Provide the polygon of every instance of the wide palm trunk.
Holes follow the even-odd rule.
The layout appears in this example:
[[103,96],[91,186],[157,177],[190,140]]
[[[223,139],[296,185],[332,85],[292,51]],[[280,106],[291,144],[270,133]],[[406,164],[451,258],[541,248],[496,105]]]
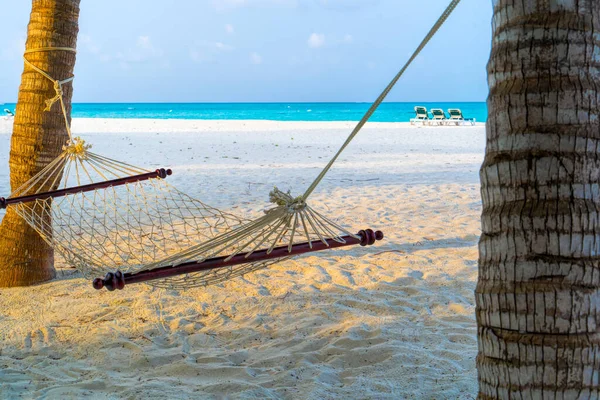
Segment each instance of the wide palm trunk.
[[[12,136],[9,165],[11,190],[15,189],[24,183],[60,154],[62,147],[68,139],[63,115],[59,104],[54,104],[50,112],[44,112],[46,101],[56,95],[52,82],[29,66],[25,65],[18,96]],[[34,230],[30,227],[9,207],[0,225],[0,286],[13,286],[28,285],[52,279],[55,275],[53,251]],[[33,0],[26,45],[26,49],[37,49],[45,47],[66,47],[75,48],[78,30],[79,0]],[[66,51],[46,51],[26,54],[27,59],[55,79],[61,80],[72,76],[75,62],[75,53]],[[63,86],[63,96],[68,114],[70,117],[72,90],[71,83]]]
[[476,294],[479,352],[477,359],[480,398],[549,398],[553,399],[598,398],[600,359],[599,343],[600,277],[600,67],[600,2],[596,0],[496,0],[494,5],[492,54],[488,65],[489,87],[486,156],[480,172],[483,207],[478,280]]

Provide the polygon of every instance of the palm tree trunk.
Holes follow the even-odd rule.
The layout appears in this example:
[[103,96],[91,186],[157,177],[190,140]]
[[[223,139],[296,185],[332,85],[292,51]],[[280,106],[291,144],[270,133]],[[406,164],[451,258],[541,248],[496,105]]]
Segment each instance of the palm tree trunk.
[[[28,66],[25,66],[20,86],[11,142],[11,149],[9,162],[11,190],[14,190],[24,183],[60,154],[62,147],[68,139],[63,116],[59,105],[55,104],[50,112],[44,112],[45,101],[56,95],[52,82]],[[29,285],[51,279],[55,276],[53,251],[34,230],[30,227],[9,207],[0,225],[0,286],[4,287]],[[45,47],[68,47],[75,48],[78,30],[79,0],[33,0],[26,45],[26,49],[33,49]],[[27,53],[27,58],[32,64],[45,71],[53,78],[61,80],[72,76],[75,62],[74,52],[58,51]],[[72,89],[72,85],[66,83],[63,87],[63,96],[70,119]]]
[[492,54],[488,65],[489,87],[486,156],[480,172],[483,208],[481,237],[479,245],[479,276],[476,293],[479,352],[477,360],[480,399],[535,398],[586,399],[599,397],[600,343],[599,325],[600,295],[600,77],[599,50],[600,2],[596,0],[495,0],[494,5]]

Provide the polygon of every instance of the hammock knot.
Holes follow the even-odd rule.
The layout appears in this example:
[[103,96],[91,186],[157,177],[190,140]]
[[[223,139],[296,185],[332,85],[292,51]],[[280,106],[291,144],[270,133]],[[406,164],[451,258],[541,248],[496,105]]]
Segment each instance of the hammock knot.
[[45,101],[46,105],[44,111],[50,111],[53,104],[62,98],[63,94],[62,86],[60,81],[56,80],[54,83],[55,96],[52,98]]
[[289,190],[286,192],[280,191],[277,187],[273,187],[275,188],[269,193],[270,202],[275,204],[281,207],[287,208],[288,213],[293,214],[306,208],[306,204],[304,200],[303,196],[293,197],[292,196]]
[[84,158],[88,151],[92,147],[90,144],[86,144],[84,140],[79,137],[75,137],[67,142],[67,144],[63,146],[63,150],[69,157],[74,158]]

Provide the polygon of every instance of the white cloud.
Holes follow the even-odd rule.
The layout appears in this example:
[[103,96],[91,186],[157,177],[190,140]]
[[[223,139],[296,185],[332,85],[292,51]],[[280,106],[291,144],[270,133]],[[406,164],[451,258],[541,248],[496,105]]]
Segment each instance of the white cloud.
[[158,61],[159,68],[169,68],[170,64],[166,60],[162,60],[164,53],[161,49],[155,46],[149,36],[140,35],[136,39],[135,45],[133,48],[125,49],[122,51],[118,51],[114,56],[100,52],[96,54],[102,62],[111,62],[114,60],[123,69],[127,70],[132,68],[132,64],[156,64]]
[[221,42],[214,42],[213,45],[215,48],[221,51],[230,51],[234,49],[234,47],[230,45],[225,44]]
[[235,50],[235,47],[221,42],[203,42],[198,45],[190,49],[189,54],[191,59],[197,63],[212,62],[215,60],[218,54],[228,52]]
[[234,28],[232,24],[226,24],[225,27],[226,32],[229,34],[233,34],[235,32]]
[[137,40],[137,46],[143,49],[152,49],[153,47],[149,36],[139,36]]
[[325,36],[324,34],[312,33],[308,39],[308,43],[309,47],[313,48],[317,48],[322,47],[325,43]]
[[163,56],[163,51],[159,48],[155,47],[149,36],[137,36],[135,48],[122,52],[118,52],[115,57],[116,59],[128,64],[131,63],[142,63],[148,61],[154,62],[155,59]]
[[346,11],[355,10],[367,7],[372,8],[376,7],[381,0],[372,0],[368,1],[360,0],[319,0],[316,4],[324,8],[335,10]]
[[97,57],[100,61],[105,62],[109,62],[116,58],[124,59],[123,53],[119,52],[115,55],[102,51],[101,45],[98,45],[92,37],[86,34],[78,34],[78,51],[85,51]]
[[163,55],[163,51],[155,46],[152,42],[149,36],[139,36],[137,39],[137,46],[140,50],[141,58],[145,59],[153,57],[160,57]]
[[251,63],[257,65],[262,63],[262,58],[258,53],[254,52],[250,54],[250,57]]
[[[136,37],[134,41],[129,40],[129,45],[127,45],[127,40],[124,38],[122,47],[115,48],[110,52],[104,51],[101,45],[96,42],[91,36],[85,33],[80,33],[78,37],[78,50],[83,54],[91,54],[93,58],[104,63],[112,63],[117,66],[126,70],[134,68],[136,64],[144,64],[156,66],[160,68],[169,68],[170,64],[168,60],[164,58],[164,51],[154,44],[150,36],[142,35]],[[9,50],[12,50],[13,46],[5,46],[0,52],[0,59],[10,56]],[[19,49],[18,53],[22,56],[25,45],[25,39],[21,39],[14,47]]]
[[258,8],[273,7],[287,7],[296,8],[298,5],[298,0],[213,0],[212,3],[214,8],[218,11],[225,11],[245,7],[254,7]]
[[353,41],[353,36],[349,34],[346,34],[344,37],[343,42],[346,43],[352,43]]

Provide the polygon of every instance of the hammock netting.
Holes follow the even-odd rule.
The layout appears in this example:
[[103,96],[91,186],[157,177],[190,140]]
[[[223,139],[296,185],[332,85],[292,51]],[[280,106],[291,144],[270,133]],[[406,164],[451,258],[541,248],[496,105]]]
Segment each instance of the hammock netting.
[[[303,203],[297,204],[290,195],[274,189],[270,198],[276,204],[255,221],[250,221],[212,207],[179,191],[165,181],[171,170],[149,171],[95,154],[83,140],[76,138],[66,144],[61,155],[25,184],[14,191],[6,202],[54,248],[65,259],[66,263],[80,270],[85,277],[93,278],[118,269],[125,274],[168,266],[174,266],[192,260],[199,262],[209,258],[225,256],[227,260],[240,253],[250,254],[263,247],[268,250],[283,245],[290,246],[300,238],[311,243],[329,238],[342,242],[340,234],[351,234]],[[177,288],[201,286],[217,283],[267,266],[281,260],[277,258],[269,261],[254,262],[173,277],[150,282],[154,286]]]
[[[80,139],[72,137],[62,94],[62,85],[71,82],[73,77],[58,81],[25,59],[25,64],[52,81],[57,96],[46,101],[48,110],[58,101],[61,107],[69,140],[58,157],[10,195],[8,199],[0,198],[0,206],[13,208],[51,246],[72,266],[80,270],[85,277],[94,278],[107,273],[106,278],[93,280],[95,288],[122,289],[127,281],[133,283],[147,281],[154,286],[177,289],[214,284],[260,269],[296,254],[350,245],[370,245],[383,238],[383,234],[369,229],[353,234],[339,224],[308,205],[307,200],[341,153],[358,133],[414,59],[443,24],[460,0],[453,0],[405,65],[388,85],[358,123],[342,146],[302,196],[295,197],[276,188],[269,194],[270,205],[260,217],[250,220],[214,208],[177,190],[165,181],[172,171],[165,169],[150,171],[93,153],[90,146]],[[70,48],[45,47],[26,50],[25,54],[38,51],[76,51]]]

